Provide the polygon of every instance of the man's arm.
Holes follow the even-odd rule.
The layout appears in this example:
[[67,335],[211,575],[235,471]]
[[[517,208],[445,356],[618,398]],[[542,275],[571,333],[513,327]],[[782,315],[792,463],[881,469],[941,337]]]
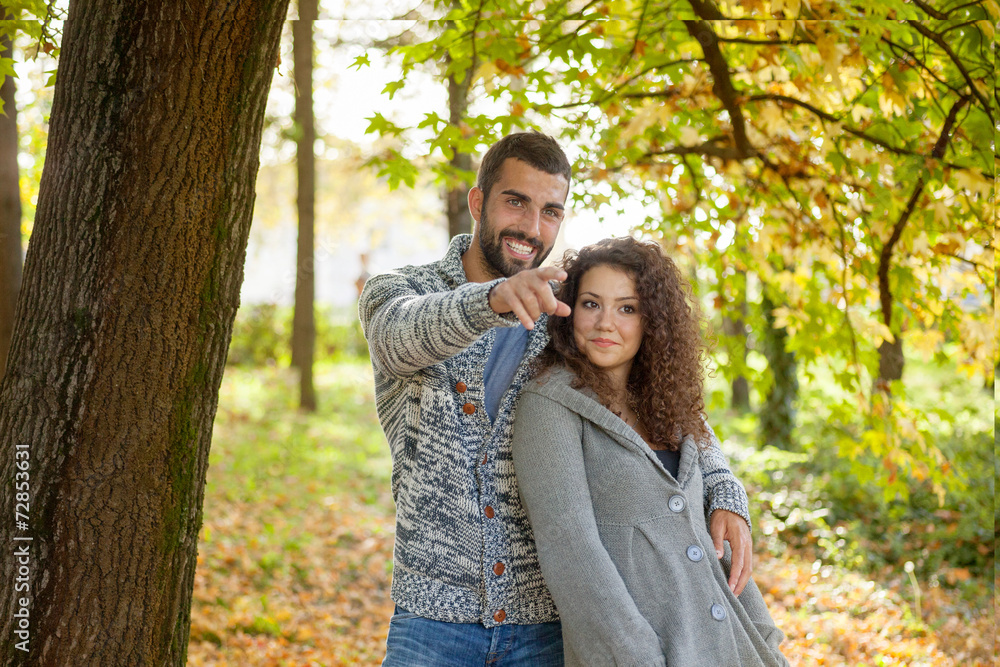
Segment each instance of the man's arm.
[[391,376],[404,377],[454,356],[467,348],[491,327],[516,325],[516,320],[500,316],[490,308],[488,297],[490,290],[504,279],[483,283],[467,283],[455,289],[421,295],[404,274],[388,273],[374,276],[366,284],[359,301],[359,315],[364,333],[369,345],[373,365],[379,371]]
[[733,554],[729,582],[730,588],[739,596],[752,574],[752,544],[748,497],[743,486],[732,473],[717,437],[711,427],[706,423],[709,435],[709,447],[699,450],[699,460],[704,478],[706,515],[710,518],[709,527],[719,558],[723,551],[723,540],[729,540]]

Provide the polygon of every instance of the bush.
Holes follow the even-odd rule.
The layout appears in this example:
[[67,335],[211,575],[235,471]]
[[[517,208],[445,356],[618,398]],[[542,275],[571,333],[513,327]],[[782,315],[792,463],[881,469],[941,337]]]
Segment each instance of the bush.
[[734,469],[747,486],[759,531],[767,547],[782,551],[787,545],[808,550],[818,560],[874,573],[889,567],[900,572],[907,561],[911,561],[919,578],[962,587],[992,582],[994,563],[994,489],[995,469],[992,404],[974,381],[957,376],[944,365],[909,362],[905,395],[928,438],[944,455],[938,469],[947,470],[943,503],[929,480],[917,479],[900,471],[897,482],[904,484],[904,494],[887,493],[881,477],[872,474],[886,466],[882,456],[860,448],[847,458],[837,444],[847,436],[863,442],[864,427],[860,416],[831,412],[833,391],[821,378],[803,383],[796,432],[796,452],[751,448],[756,417],[727,418],[722,429],[728,438],[745,445],[731,457]]
[[[273,304],[256,304],[239,310],[234,325],[227,364],[241,366],[290,365],[290,353],[293,310],[290,306],[277,306]],[[326,306],[317,308],[315,320],[316,332],[316,362],[335,361],[368,357],[368,348],[359,323],[353,311],[338,311]]]

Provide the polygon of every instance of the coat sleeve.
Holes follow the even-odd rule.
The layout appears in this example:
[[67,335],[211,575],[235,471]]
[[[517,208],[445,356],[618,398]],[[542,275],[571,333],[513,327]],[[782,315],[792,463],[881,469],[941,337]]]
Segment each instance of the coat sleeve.
[[709,435],[709,447],[699,447],[699,462],[703,474],[706,517],[710,518],[713,511],[720,509],[731,511],[741,516],[752,530],[749,512],[748,496],[742,484],[731,471],[718,439],[711,427],[706,423]]
[[542,573],[562,620],[564,638],[571,643],[575,654],[586,658],[589,665],[665,665],[665,658],[657,634],[639,611],[600,538],[593,511],[582,451],[582,418],[544,396],[525,391],[521,397],[517,408],[512,445],[513,461],[521,500],[531,525]]
[[403,273],[378,274],[367,281],[359,301],[359,316],[376,371],[392,377],[406,377],[462,352],[492,327],[517,325],[517,321],[497,315],[489,306],[488,295],[491,288],[504,279],[481,283],[467,283],[455,289],[422,295]]

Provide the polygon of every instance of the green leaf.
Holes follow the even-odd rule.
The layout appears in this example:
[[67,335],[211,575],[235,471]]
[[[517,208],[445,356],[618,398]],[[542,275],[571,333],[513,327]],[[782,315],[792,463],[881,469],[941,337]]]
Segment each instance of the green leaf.
[[353,62],[349,67],[354,68],[359,71],[363,67],[370,66],[370,61],[366,53],[356,57]]
[[405,86],[405,79],[400,79],[402,80],[387,83],[383,89],[381,94],[388,94],[391,101],[396,93]]

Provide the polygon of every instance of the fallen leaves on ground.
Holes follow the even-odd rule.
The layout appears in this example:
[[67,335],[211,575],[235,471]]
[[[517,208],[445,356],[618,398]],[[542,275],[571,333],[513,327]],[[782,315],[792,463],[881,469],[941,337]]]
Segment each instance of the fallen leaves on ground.
[[[394,520],[382,507],[330,496],[323,504],[295,511],[296,527],[309,537],[290,542],[293,546],[276,553],[272,540],[255,540],[253,536],[266,532],[279,536],[283,531],[281,507],[219,506],[207,512],[193,602],[189,665],[218,667],[376,665],[380,663],[393,604],[388,596]],[[922,592],[924,623],[918,622],[900,593],[854,573],[827,566],[818,567],[795,556],[776,557],[758,554],[755,576],[775,620],[787,637],[782,649],[792,665],[891,666],[989,666],[994,632],[992,615],[971,613],[954,593],[939,586]]]
[[[205,503],[192,608],[188,664],[199,667],[324,667],[380,664],[393,603],[389,598],[394,521],[388,478],[388,458],[379,459],[375,451],[382,451],[370,404],[371,378],[366,366],[352,365],[321,375],[324,387],[338,399],[335,411],[307,418],[288,406],[290,378],[280,371],[244,373],[228,370],[222,391]],[[824,565],[800,551],[759,538],[754,575],[776,622],[786,635],[783,651],[794,667],[834,666],[855,667],[971,667],[991,665],[995,632],[993,609],[978,609],[950,587],[921,584],[921,620],[916,617],[912,582],[901,573],[885,572],[874,580],[834,565]],[[944,583],[968,579],[961,568],[939,574]],[[339,433],[368,433],[353,443]]]
[[224,507],[207,513],[200,550],[193,602],[188,665],[225,667],[280,666],[376,665],[380,663],[393,604],[388,596],[394,520],[381,509],[345,498],[328,498],[325,504],[296,511],[295,524],[310,536],[277,553],[264,541],[244,540],[265,530],[262,516],[269,520],[272,532],[282,531],[282,516],[252,507]]

